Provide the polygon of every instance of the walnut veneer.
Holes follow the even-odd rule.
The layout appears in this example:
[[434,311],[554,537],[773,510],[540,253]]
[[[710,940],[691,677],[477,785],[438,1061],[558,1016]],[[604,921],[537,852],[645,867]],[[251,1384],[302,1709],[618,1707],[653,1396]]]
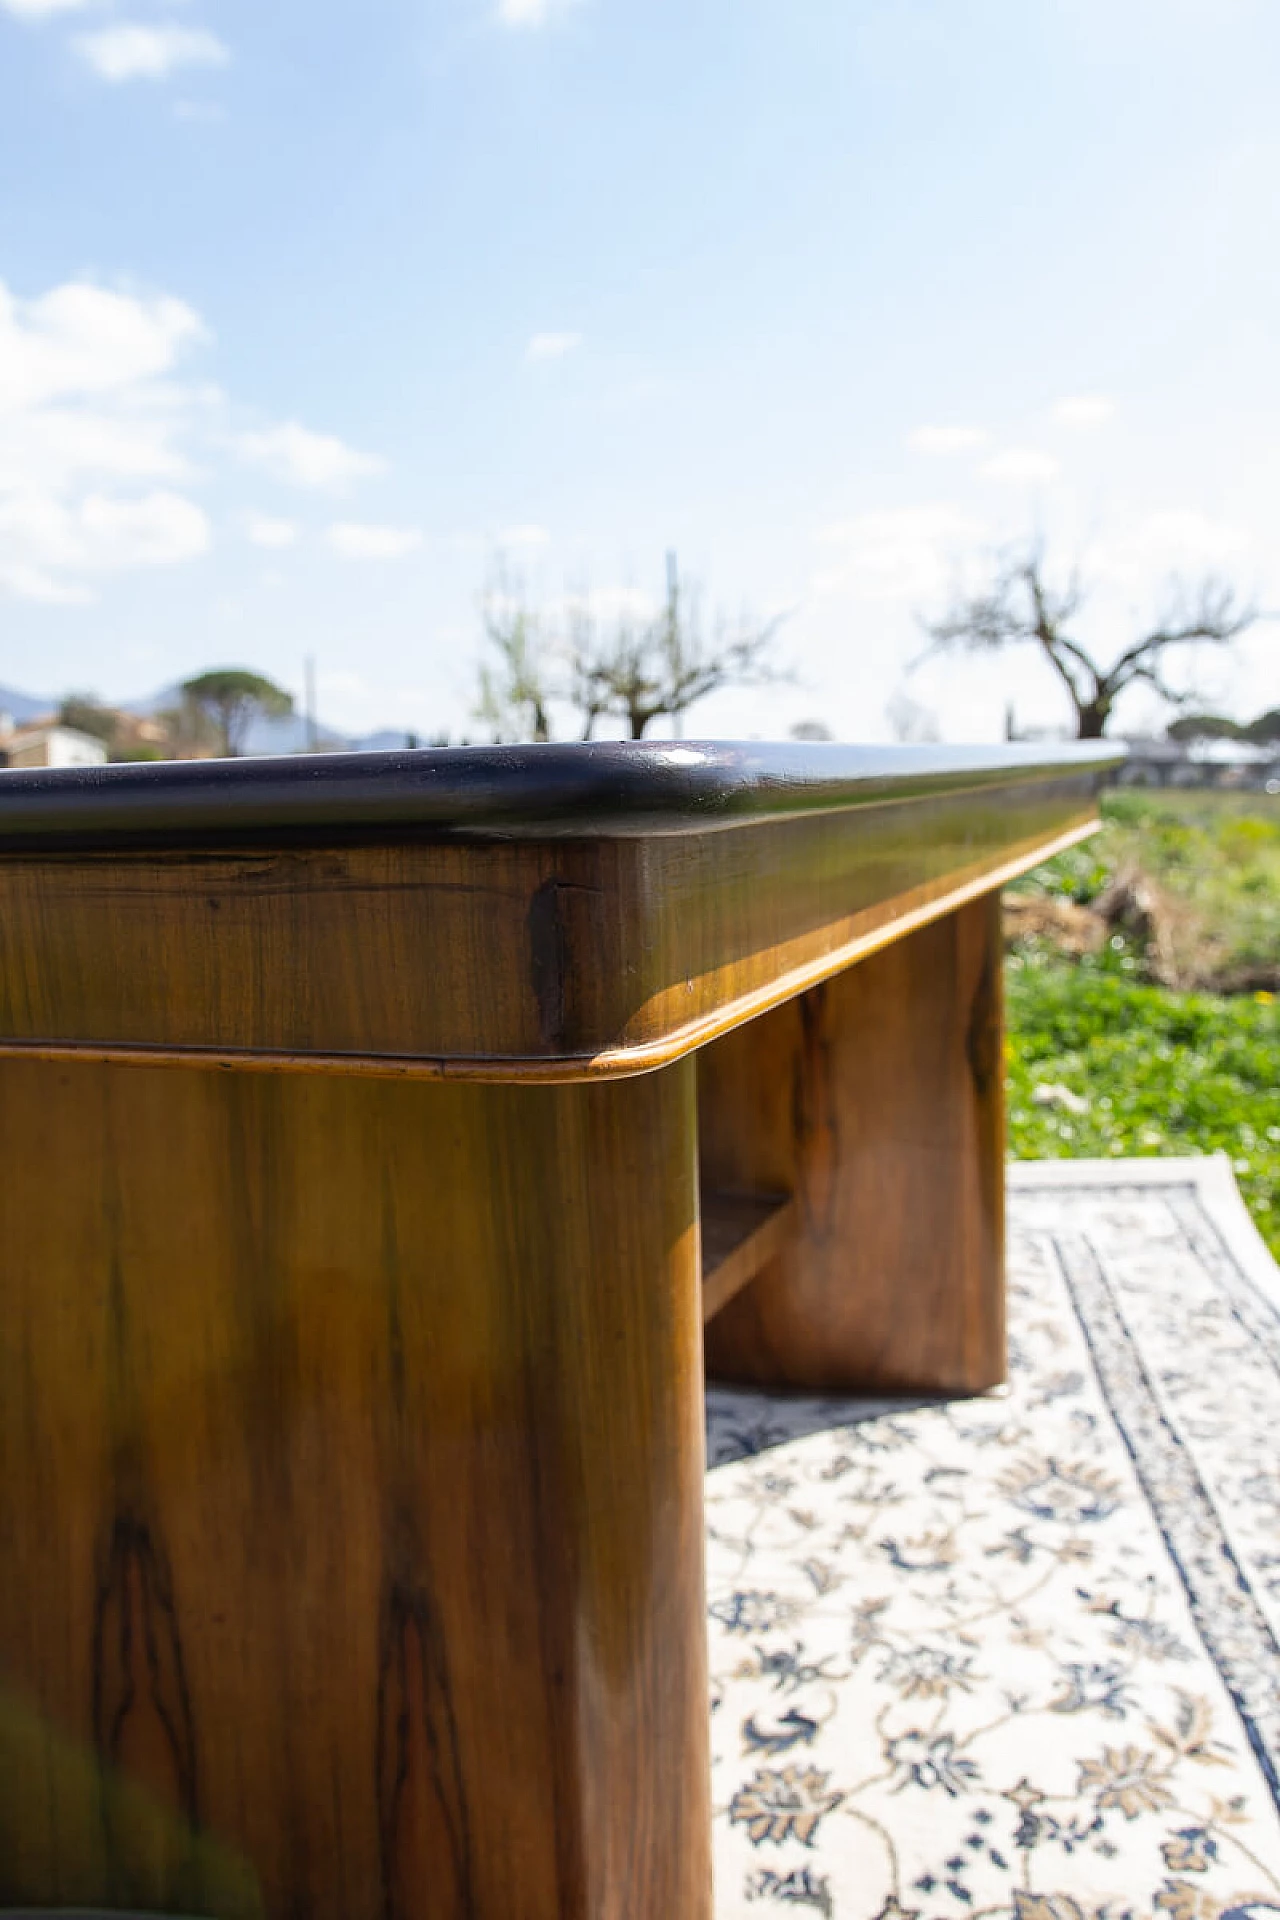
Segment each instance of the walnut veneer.
[[703,1356],[724,1376],[779,1384],[975,1390],[1003,1371],[998,886],[1090,829],[1105,752],[652,747],[642,744],[0,776],[0,1904],[216,1915],[221,1920],[706,1920],[711,1912],[702,1524]]

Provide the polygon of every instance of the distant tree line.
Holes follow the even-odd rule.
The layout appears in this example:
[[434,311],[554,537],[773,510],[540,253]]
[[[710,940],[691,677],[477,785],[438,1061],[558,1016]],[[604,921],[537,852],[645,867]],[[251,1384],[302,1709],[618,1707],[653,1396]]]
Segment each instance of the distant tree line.
[[[588,595],[568,596],[550,611],[534,605],[522,580],[499,562],[481,599],[483,654],[473,717],[484,737],[495,743],[549,742],[558,728],[586,742],[603,726],[639,741],[662,719],[679,725],[692,707],[727,688],[757,686],[785,678],[776,653],[781,619],[703,618],[699,593],[679,577],[674,555],[668,555],[665,597],[655,610],[599,612]],[[929,643],[907,671],[946,653],[994,654],[1019,645],[1035,648],[1069,698],[1078,737],[1092,740],[1105,734],[1122,694],[1144,686],[1176,711],[1167,734],[1180,742],[1227,740],[1266,746],[1280,741],[1280,709],[1272,708],[1247,724],[1196,709],[1196,695],[1169,678],[1168,663],[1196,647],[1226,648],[1261,616],[1229,583],[1210,574],[1191,586],[1171,582],[1162,609],[1129,642],[1108,655],[1081,632],[1087,592],[1079,574],[1052,575],[1040,541],[997,553],[979,590],[956,595],[943,615],[923,622]],[[182,681],[172,705],[144,719],[81,692],[61,702],[59,721],[102,740],[114,760],[242,755],[256,725],[294,713],[294,696],[270,679],[247,668],[224,667]],[[898,739],[924,741],[939,737],[935,716],[900,690],[886,710]],[[810,721],[793,730],[796,738],[829,737],[823,723]],[[430,744],[449,744],[441,733]]]
[[[718,615],[709,625],[702,617],[698,594],[678,576],[674,556],[668,556],[666,599],[652,615],[621,610],[608,618],[594,611],[588,598],[566,601],[556,616],[536,609],[519,579],[499,565],[481,599],[484,651],[473,718],[484,736],[494,743],[550,741],[559,716],[574,737],[589,741],[600,727],[610,724],[638,741],[662,718],[679,722],[696,704],[726,687],[756,685],[781,677],[774,650],[780,619],[760,623]],[[250,669],[226,667],[204,672],[180,683],[174,703],[144,718],[83,692],[66,695],[57,714],[60,722],[104,741],[111,759],[134,760],[242,755],[256,725],[294,713],[294,698],[284,687]],[[418,746],[420,736],[408,731],[405,745]],[[445,733],[432,738],[431,745],[449,744]],[[808,723],[809,735],[825,733],[817,723]]]
[[261,719],[286,717],[294,711],[294,697],[271,680],[248,669],[228,668],[207,671],[180,684],[176,703],[144,718],[124,708],[111,707],[90,693],[72,693],[62,699],[56,716],[59,723],[103,741],[110,759],[131,761],[242,755],[252,726]]
[[1209,713],[1188,713],[1173,721],[1166,730],[1169,738],[1185,744],[1201,744],[1216,741],[1226,741],[1262,747],[1280,744],[1280,708],[1271,708],[1247,723],[1238,723],[1226,717]]

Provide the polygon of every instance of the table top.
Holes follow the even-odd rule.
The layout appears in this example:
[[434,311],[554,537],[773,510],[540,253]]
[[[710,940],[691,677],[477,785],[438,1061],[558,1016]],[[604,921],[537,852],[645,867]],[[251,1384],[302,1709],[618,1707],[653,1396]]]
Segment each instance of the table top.
[[1124,757],[1112,743],[993,746],[861,746],[830,743],[722,743],[643,741],[449,748],[10,770],[0,773],[0,847],[219,844],[419,833],[430,836],[577,837],[686,833],[796,814],[939,796],[1025,780],[1099,771]]
[[505,1080],[571,1080],[634,1073],[664,1065],[928,922],[996,888],[1096,829],[1096,789],[1121,753],[1111,746],[877,747],[639,742],[321,756],[0,773],[0,1052],[239,1068]]

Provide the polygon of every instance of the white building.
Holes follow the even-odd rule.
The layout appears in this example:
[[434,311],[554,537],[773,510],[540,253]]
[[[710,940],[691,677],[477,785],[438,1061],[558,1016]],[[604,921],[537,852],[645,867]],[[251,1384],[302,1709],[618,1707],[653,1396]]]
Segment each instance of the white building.
[[0,767],[12,769],[90,766],[104,764],[107,759],[107,748],[103,741],[79,730],[53,723],[0,730]]

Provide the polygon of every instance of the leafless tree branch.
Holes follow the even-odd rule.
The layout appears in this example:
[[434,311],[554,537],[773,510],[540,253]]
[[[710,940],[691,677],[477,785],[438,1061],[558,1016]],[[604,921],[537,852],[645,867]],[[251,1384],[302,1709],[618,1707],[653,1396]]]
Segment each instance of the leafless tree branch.
[[1085,592],[1077,572],[1059,589],[1047,581],[1043,548],[1038,541],[998,556],[991,585],[975,595],[960,595],[938,620],[923,623],[930,642],[911,668],[934,655],[951,651],[995,651],[1017,644],[1036,644],[1070,695],[1080,738],[1101,737],[1122,692],[1136,683],[1148,684],[1161,698],[1178,707],[1194,696],[1176,690],[1162,671],[1167,656],[1176,649],[1199,643],[1226,645],[1248,629],[1258,617],[1256,609],[1240,599],[1233,585],[1212,574],[1191,588],[1174,582],[1163,617],[1108,665],[1068,630],[1084,606]]

